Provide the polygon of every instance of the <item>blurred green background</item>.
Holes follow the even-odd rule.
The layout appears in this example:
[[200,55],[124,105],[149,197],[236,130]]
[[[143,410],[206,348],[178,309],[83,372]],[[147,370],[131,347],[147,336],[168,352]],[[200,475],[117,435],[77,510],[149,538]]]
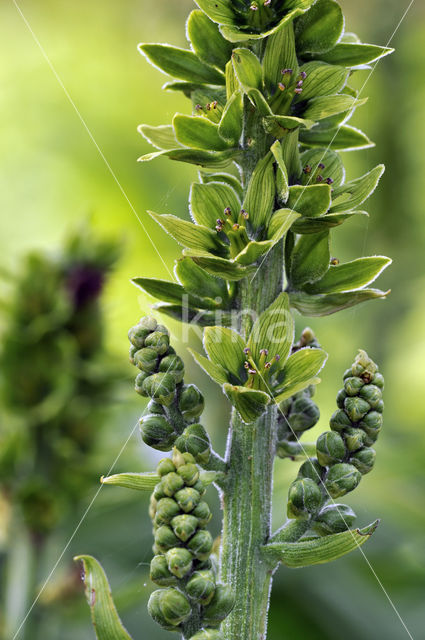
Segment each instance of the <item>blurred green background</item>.
[[[125,238],[125,252],[104,297],[110,356],[127,359],[126,331],[151,304],[128,281],[138,275],[168,278],[180,249],[148,219],[146,209],[186,216],[189,182],[197,177],[194,168],[165,160],[141,165],[135,161],[149,147],[136,131],[138,123],[167,124],[175,111],[188,111],[188,104],[182,96],[160,92],[166,78],[148,65],[135,49],[139,41],[160,41],[185,46],[184,19],[193,7],[192,1],[94,0],[72,3],[62,0],[19,1],[27,26],[12,0],[0,3],[1,94],[0,267],[15,270],[23,253],[32,248],[53,249],[80,218],[90,214],[98,233]],[[425,76],[425,6],[416,0],[391,42],[397,53],[379,63],[363,93],[371,98],[353,119],[377,144],[377,148],[344,155],[349,177],[355,177],[383,160],[388,168],[379,190],[369,202],[370,220],[349,223],[334,234],[333,254],[346,261],[363,254],[384,254],[395,260],[380,284],[392,289],[391,297],[315,321],[299,319],[299,327],[311,324],[330,355],[317,396],[323,415],[318,429],[326,429],[342,375],[360,346],[379,362],[386,379],[385,432],[379,443],[376,468],[349,500],[364,525],[381,516],[379,532],[363,548],[371,567],[359,551],[331,565],[298,571],[280,570],[275,580],[270,617],[270,640],[284,638],[311,640],[402,638],[409,637],[372,570],[372,566],[414,639],[425,638],[424,458],[425,454],[425,344],[423,327],[425,314],[425,221],[423,210]],[[135,640],[167,638],[148,617],[145,605],[152,587],[147,576],[152,544],[146,499],[121,489],[103,488],[45,590],[49,598],[75,553],[96,554],[107,570],[121,615]],[[349,30],[356,31],[364,41],[386,45],[409,4],[408,0],[342,0]],[[44,605],[43,623],[37,634],[28,617],[29,638],[36,640],[88,640],[94,637],[82,592],[81,597],[53,606]],[[96,462],[99,474],[106,473],[143,411],[143,400],[133,397],[129,364],[127,389],[111,412]],[[187,365],[187,381],[199,383],[209,400],[204,417],[219,452],[223,451],[228,407],[221,393],[182,351]],[[94,483],[82,498],[81,511],[62,525],[46,554],[41,582],[46,578],[98,487]],[[157,456],[141,444],[136,430],[117,463],[115,471],[151,469]],[[275,524],[282,523],[287,485],[296,472],[289,462],[276,461]],[[34,33],[117,178],[111,174],[28,29]],[[216,505],[215,533],[219,532],[219,509],[212,489],[209,498]],[[176,340],[182,339],[182,327],[170,323]],[[364,71],[354,80],[359,88],[369,76]],[[189,340],[196,345],[200,337],[193,331]]]

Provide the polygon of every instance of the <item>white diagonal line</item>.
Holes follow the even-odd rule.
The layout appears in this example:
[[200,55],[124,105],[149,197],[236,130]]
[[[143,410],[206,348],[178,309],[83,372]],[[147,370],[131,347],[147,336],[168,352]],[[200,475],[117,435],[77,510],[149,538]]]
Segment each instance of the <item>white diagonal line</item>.
[[91,140],[112,177],[130,208],[134,214],[153,247],[165,268],[173,281],[175,279],[143,223],[134,206],[130,200],[112,168],[79,110],[65,86],[57,71],[39,40],[22,11],[16,0],[12,0],[17,10],[39,49],[61,88]]
[[[388,48],[400,27],[414,3],[415,0],[411,0],[409,4],[387,42],[385,47]],[[357,98],[360,98],[367,84],[375,71],[378,64],[383,58],[379,58],[373,65],[371,70],[359,91]],[[321,157],[319,164],[322,162],[327,152],[330,150],[331,146],[343,125],[346,120],[338,125],[335,133]],[[258,273],[271,249],[269,249],[263,257],[260,264],[252,277],[251,282],[252,283]],[[303,194],[303,189],[301,192],[292,208],[295,210],[297,205]],[[310,185],[312,178],[312,174],[304,187],[305,188]]]

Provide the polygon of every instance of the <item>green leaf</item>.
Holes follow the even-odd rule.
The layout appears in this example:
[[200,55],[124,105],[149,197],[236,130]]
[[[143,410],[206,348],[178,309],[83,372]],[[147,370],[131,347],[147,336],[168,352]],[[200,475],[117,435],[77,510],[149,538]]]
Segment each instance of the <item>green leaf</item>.
[[165,303],[157,303],[152,307],[156,310],[180,322],[187,323],[204,327],[217,325],[218,322],[223,326],[230,326],[232,323],[232,314],[216,308],[212,311],[208,309],[206,303],[202,309],[175,304]]
[[226,184],[233,188],[239,198],[242,199],[243,194],[243,190],[240,181],[236,176],[226,173],[216,173],[204,172],[200,171],[199,174],[200,181],[205,184],[213,182],[225,183]]
[[208,15],[211,20],[220,24],[229,25],[233,25],[235,22],[235,16],[231,0],[195,0],[196,4]]
[[273,213],[268,229],[268,237],[275,243],[282,238],[285,233],[290,229],[295,221],[300,218],[300,214],[290,209],[279,209]]
[[92,621],[98,640],[132,640],[131,637],[125,629],[120,619],[114,604],[107,578],[101,566],[96,559],[91,556],[84,555],[73,558],[76,561],[81,561],[83,564],[84,572],[83,576],[87,601],[90,607]]
[[306,109],[303,114],[305,118],[317,121],[346,111],[355,109],[365,103],[367,99],[359,100],[351,96],[343,94],[337,94],[337,95],[317,97],[309,101]]
[[327,535],[323,537],[300,541],[295,543],[273,543],[263,547],[263,551],[267,557],[274,558],[286,566],[292,568],[297,568],[326,563],[335,560],[360,547],[367,541],[374,532],[379,524],[379,519],[364,529],[349,530],[341,533]]
[[215,152],[211,152],[195,149],[185,149],[181,148],[172,150],[160,151],[142,156],[137,161],[142,162],[151,161],[161,156],[165,156],[173,160],[189,163],[215,169],[222,169],[227,167],[238,155],[238,150],[234,149],[228,149],[227,151]]
[[336,64],[348,67],[353,67],[373,62],[392,53],[395,49],[368,44],[346,43],[337,43],[333,49],[320,56],[322,60],[331,64]]
[[251,225],[255,230],[266,226],[268,222],[273,209],[275,194],[275,179],[273,166],[274,160],[272,153],[268,153],[267,155],[260,159],[255,168],[249,181],[246,196],[242,207],[248,212]]
[[318,0],[309,11],[299,18],[295,24],[295,35],[298,55],[302,55],[308,53],[323,53],[330,50],[337,43],[341,36],[344,28],[344,19],[342,11],[338,3],[333,0]]
[[297,388],[298,391],[306,387],[299,387],[303,384],[308,385],[310,379],[315,378],[323,367],[328,356],[322,349],[308,348],[300,349],[290,356],[286,362],[283,368],[277,375],[277,387],[274,392],[278,396],[277,403],[281,402],[280,394],[290,391],[292,396],[292,389]]
[[168,45],[158,44],[139,44],[139,51],[156,67],[163,72],[176,78],[187,81],[211,84],[224,85],[225,80],[223,74],[201,61],[194,52]]
[[228,383],[229,379],[227,371],[224,368],[198,353],[189,347],[188,350],[194,359],[205,372],[217,383],[221,386]]
[[241,204],[234,190],[226,184],[219,182],[210,182],[206,184],[192,183],[189,202],[191,217],[199,224],[211,228],[215,228],[217,219],[223,217],[224,211],[228,206],[234,212],[240,212]]
[[301,128],[309,129],[315,124],[313,120],[307,120],[307,119],[290,116],[266,115],[263,119],[263,125],[266,132],[279,139],[283,138],[289,129],[290,130]]
[[227,328],[219,327],[207,327],[204,332],[203,344],[206,352],[213,363],[220,366],[227,371],[240,380],[242,376],[244,369],[245,354],[244,353],[245,344],[242,338],[237,332]]
[[184,145],[193,148],[217,151],[222,151],[228,149],[229,145],[219,134],[218,126],[206,118],[201,116],[189,116],[176,114],[173,119],[173,125],[176,137],[179,142]]
[[292,229],[295,233],[302,234],[307,234],[320,233],[332,228],[340,225],[351,218],[359,215],[368,216],[368,213],[364,211],[354,211],[337,214],[329,214],[315,218],[305,217],[301,218],[295,222]]
[[161,215],[148,211],[149,215],[170,235],[181,245],[188,248],[201,251],[225,254],[225,248],[221,244],[215,232],[208,228],[201,225],[196,225],[191,222],[183,220],[174,215],[166,214]]
[[328,269],[330,261],[329,238],[329,232],[326,231],[320,234],[308,235],[304,235],[299,238],[292,253],[292,257],[290,269],[290,279],[292,284],[295,288],[299,288],[308,283],[315,282],[324,276]]
[[357,290],[370,284],[392,263],[391,259],[381,256],[375,256],[371,257],[363,257],[344,264],[331,265],[325,276],[320,280],[305,289],[310,293],[336,293]]
[[374,146],[366,134],[354,127],[347,125],[342,125],[335,129],[320,130],[316,128],[309,131],[300,131],[300,141],[303,145],[311,147],[325,147],[342,151],[346,151],[370,148]]
[[312,149],[302,153],[301,160],[303,168],[308,164],[315,171],[319,163],[325,164],[325,168],[320,170],[324,179],[331,178],[334,182],[333,186],[336,187],[342,183],[345,177],[345,170],[342,161],[338,154],[334,151],[323,148],[319,149]]
[[199,10],[193,10],[189,16],[187,23],[187,34],[191,42],[194,51],[202,61],[210,65],[215,66],[223,70],[231,55],[232,49],[231,45],[222,36],[216,24],[209,19],[205,13]]
[[235,48],[232,53],[232,61],[235,73],[242,88],[245,92],[249,89],[255,89],[262,90],[262,67],[260,61],[253,52],[245,48]]
[[224,392],[232,404],[240,414],[243,421],[248,424],[252,423],[264,413],[266,406],[270,403],[270,399],[269,395],[262,391],[249,389],[241,386],[236,386],[229,384],[225,384],[223,387]]
[[155,487],[160,481],[160,477],[154,473],[138,473],[128,472],[105,477],[102,476],[101,483],[104,484],[112,485],[143,491],[148,491],[152,492]]
[[310,317],[319,317],[329,315],[334,313],[354,306],[358,304],[372,299],[385,298],[391,291],[384,292],[374,289],[362,289],[357,291],[332,294],[322,294],[312,295],[302,292],[289,293],[291,306],[304,315]]
[[247,346],[251,349],[252,355],[255,362],[259,361],[262,349],[268,349],[271,358],[276,355],[280,355],[280,367],[282,367],[289,355],[292,346],[294,335],[294,322],[290,311],[288,295],[282,292],[276,299],[259,317],[255,322],[252,329]]
[[298,102],[321,96],[325,96],[337,94],[342,90],[346,83],[348,78],[349,72],[346,68],[341,66],[331,65],[317,61],[313,61],[305,64],[301,67],[300,71],[305,72],[307,75],[303,82],[301,94],[295,97],[295,102]]
[[384,165],[379,165],[360,178],[354,180],[346,183],[335,189],[333,195],[333,203],[329,213],[336,213],[350,210],[362,204],[374,191],[385,169]]
[[205,271],[195,264],[191,258],[186,257],[178,260],[175,269],[175,273],[180,282],[184,285],[185,291],[199,299],[199,296],[215,301],[220,298],[223,304],[228,303],[228,295],[226,282],[205,272]]
[[237,146],[242,133],[243,117],[243,98],[241,92],[235,92],[227,102],[219,125],[218,132],[223,138],[229,141],[232,145]]
[[155,127],[147,125],[140,125],[138,130],[149,143],[161,150],[169,150],[174,149],[179,146],[179,144],[176,139],[172,125],[162,125]]
[[311,217],[316,217],[325,214],[329,209],[331,205],[331,187],[326,184],[314,184],[307,186],[295,185],[290,187],[289,192],[289,196],[288,207],[300,213],[304,216]]
[[[156,279],[138,277],[131,280],[137,286],[150,295],[165,302],[181,304],[185,295],[187,295],[189,305],[198,307],[204,304],[198,295],[189,295],[186,291],[184,287],[177,283]],[[198,292],[204,291],[198,289]],[[214,304],[211,308],[215,308]]]
[[[203,255],[191,255],[196,264],[211,274],[230,281],[237,281],[248,276],[254,272],[256,268],[255,266],[249,267],[219,257]],[[190,255],[189,253],[185,252],[185,255]]]
[[276,92],[278,85],[282,78],[281,69],[292,69],[295,76],[298,74],[298,63],[296,54],[294,32],[292,24],[284,24],[267,39],[265,53],[263,59],[263,76],[264,84],[270,95],[272,95]]
[[284,203],[286,203],[288,199],[289,195],[289,189],[288,174],[286,166],[283,158],[283,154],[282,147],[279,141],[277,140],[270,149],[274,157],[277,164],[277,168],[276,185],[278,188],[278,192],[280,200]]

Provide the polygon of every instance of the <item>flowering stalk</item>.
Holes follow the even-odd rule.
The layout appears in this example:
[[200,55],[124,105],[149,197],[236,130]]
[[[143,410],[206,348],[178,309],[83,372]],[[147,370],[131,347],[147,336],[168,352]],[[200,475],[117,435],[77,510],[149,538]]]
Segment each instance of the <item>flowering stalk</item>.
[[[161,301],[154,307],[166,315],[204,327],[203,343],[206,354],[192,353],[196,361],[221,388],[233,407],[225,460],[212,453],[205,427],[183,419],[179,400],[184,391],[182,362],[170,349],[166,330],[150,318],[140,320],[143,335],[140,344],[133,341],[138,329],[130,330],[131,358],[140,369],[135,390],[152,398],[148,416],[141,419],[143,440],[162,451],[177,447],[172,461],[161,463],[181,485],[176,460],[189,453],[198,465],[214,470],[223,505],[223,526],[219,556],[219,579],[233,595],[235,607],[223,607],[221,628],[212,630],[187,592],[185,582],[173,586],[169,599],[176,603],[176,618],[168,615],[167,595],[155,595],[149,609],[161,624],[179,629],[185,639],[265,640],[267,631],[267,616],[272,576],[280,563],[293,568],[330,561],[364,543],[376,526],[350,531],[355,516],[350,508],[332,501],[357,487],[361,477],[372,468],[375,454],[371,446],[381,424],[383,380],[373,362],[361,351],[338,396],[339,412],[331,420],[331,432],[321,435],[316,445],[301,443],[299,437],[316,424],[320,412],[311,397],[327,356],[308,328],[295,343],[293,310],[307,316],[324,316],[387,294],[369,286],[392,261],[382,256],[361,257],[346,264],[331,256],[332,231],[354,216],[368,215],[359,208],[373,192],[384,170],[380,165],[359,178],[348,180],[338,151],[360,150],[373,145],[365,134],[347,123],[357,108],[366,102],[348,83],[351,75],[392,50],[359,42],[358,36],[345,32],[343,14],[336,0],[195,0],[199,8],[190,14],[186,27],[191,49],[155,44],[140,44],[140,50],[151,63],[173,78],[164,88],[181,92],[192,101],[192,115],[176,114],[171,125],[141,126],[139,131],[158,150],[140,158],[143,163],[161,156],[199,166],[199,180],[191,185],[189,205],[192,223],[173,215],[149,213],[184,249],[175,267],[176,282],[138,277],[134,284]],[[305,461],[289,491],[287,523],[274,534],[271,530],[272,477],[275,457]],[[141,489],[151,487],[148,476],[124,474],[105,481]],[[100,567],[85,557],[86,571],[106,582]],[[191,580],[195,558],[179,551],[187,560],[183,580]],[[166,532],[178,549],[190,547],[190,540],[178,544],[172,524]],[[113,637],[128,638],[116,614]],[[91,607],[95,621],[102,621],[102,608]],[[187,619],[195,621],[189,631],[185,626]],[[159,402],[161,410],[151,415]]]

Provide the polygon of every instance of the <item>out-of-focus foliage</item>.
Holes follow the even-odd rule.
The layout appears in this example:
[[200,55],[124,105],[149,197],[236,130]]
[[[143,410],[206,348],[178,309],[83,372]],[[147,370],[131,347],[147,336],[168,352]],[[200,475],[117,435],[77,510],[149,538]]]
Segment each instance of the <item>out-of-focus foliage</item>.
[[[346,262],[360,253],[392,255],[395,263],[381,286],[391,283],[392,293],[387,301],[344,312],[337,316],[312,322],[325,349],[331,352],[316,398],[323,414],[315,435],[324,430],[334,407],[334,393],[346,364],[361,344],[380,365],[386,379],[386,425],[380,441],[380,457],[367,485],[352,502],[361,522],[370,522],[378,513],[382,518],[381,526],[364,551],[415,639],[423,634],[423,585],[425,578],[425,559],[423,551],[424,497],[425,406],[421,397],[425,383],[423,325],[424,247],[423,186],[425,131],[423,123],[425,56],[422,49],[425,32],[424,7],[416,1],[390,44],[396,48],[395,54],[378,65],[366,92],[370,96],[368,108],[360,110],[353,125],[366,129],[378,146],[347,158],[349,179],[384,160],[387,168],[380,190],[370,200],[371,219],[349,222],[339,234],[335,255]],[[147,311],[148,297],[138,298],[128,280],[134,273],[170,279],[167,270],[105,166],[12,3],[3,3],[0,9],[3,36],[0,45],[3,60],[0,75],[4,90],[0,105],[3,148],[0,196],[0,264],[11,268],[28,246],[46,247],[57,240],[78,211],[93,209],[96,227],[128,235],[127,252],[106,291],[107,343],[125,359],[127,351],[127,328],[141,307]],[[64,0],[21,0],[19,4],[166,263],[180,254],[177,246],[149,221],[144,209],[183,213],[186,209],[188,178],[195,176],[191,168],[165,160],[141,167],[135,158],[151,150],[135,131],[140,122],[162,123],[184,108],[184,97],[160,92],[162,77],[141,60],[136,48],[139,41],[166,41],[185,46],[179,24],[195,5],[189,0],[176,2],[137,0],[69,3]],[[283,614],[288,637],[294,640],[339,640],[343,620],[345,638],[399,640],[407,635],[364,559],[357,553],[332,565],[295,571],[281,569],[275,582],[270,619],[270,640],[280,640]],[[99,496],[70,547],[68,558],[82,549],[99,557],[108,572],[122,619],[132,634],[155,640],[166,637],[146,614],[151,534],[145,515],[148,501],[111,487]],[[364,41],[387,43],[409,3],[405,0],[341,0],[349,29],[361,34]],[[76,605],[62,605],[50,613],[39,637],[45,640],[91,640],[93,636],[84,601]],[[110,426],[99,449],[100,467],[106,472],[129,435],[129,422],[139,411],[131,403],[109,417]],[[219,391],[186,359],[187,382],[197,382],[210,401],[204,418],[219,450],[224,450],[220,425],[228,408]],[[117,469],[152,469],[152,460],[142,463],[140,442],[134,438]],[[293,471],[284,463],[277,465],[276,485],[284,501]],[[62,550],[57,542],[46,553],[41,579],[46,578]],[[69,538],[82,515],[84,508],[70,518],[59,533]],[[128,528],[140,531],[139,541],[128,547]],[[93,482],[84,496],[87,505],[98,489]],[[107,537],[99,539],[98,530],[108,529]],[[192,343],[199,348],[198,338],[192,335]]]

